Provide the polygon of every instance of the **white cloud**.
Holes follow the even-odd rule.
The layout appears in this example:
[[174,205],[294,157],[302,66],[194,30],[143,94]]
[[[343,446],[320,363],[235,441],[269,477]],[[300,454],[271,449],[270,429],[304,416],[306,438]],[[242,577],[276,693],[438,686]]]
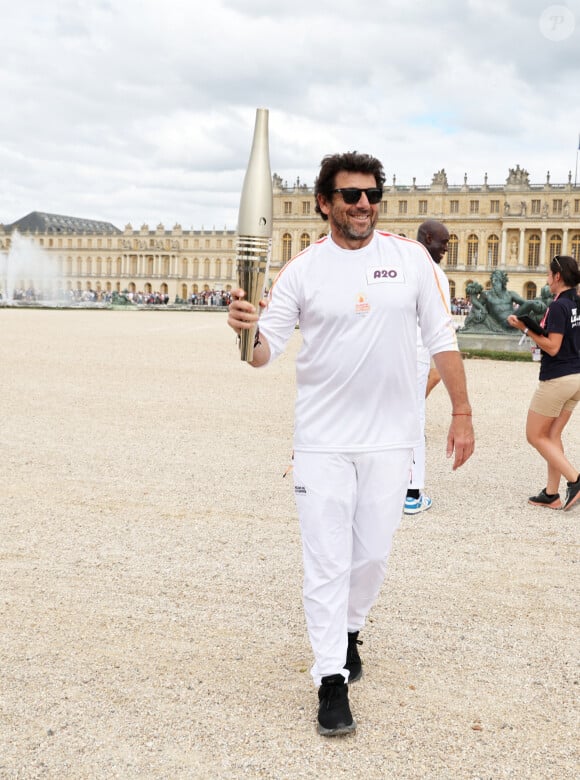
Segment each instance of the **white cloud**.
[[323,154],[353,148],[376,154],[400,183],[429,183],[433,172],[445,166],[451,181],[481,182],[486,171],[494,183],[505,181],[508,168],[518,163],[529,170],[533,181],[543,181],[548,168],[554,181],[563,181],[574,167],[580,121],[577,93],[580,32],[580,0],[565,3],[577,20],[574,32],[557,42],[543,35],[538,20],[550,4],[543,0],[417,0],[405,4],[387,0],[361,6],[345,0],[299,0],[281,7],[267,0],[216,0],[202,9],[188,0],[29,0],[6,10],[0,31],[2,111],[0,117],[0,221],[8,223],[35,209],[110,220],[119,225],[131,222],[235,227],[240,189],[249,154],[255,107],[269,107],[271,165],[286,181],[312,183]]

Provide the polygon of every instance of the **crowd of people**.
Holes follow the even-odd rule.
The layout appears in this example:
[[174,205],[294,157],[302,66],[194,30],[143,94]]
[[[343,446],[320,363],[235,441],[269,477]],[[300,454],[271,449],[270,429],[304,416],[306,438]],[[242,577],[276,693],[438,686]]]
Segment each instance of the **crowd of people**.
[[[170,297],[165,291],[145,292],[141,291],[133,292],[125,290],[121,293],[116,293],[109,291],[90,289],[71,289],[54,294],[47,294],[31,287],[26,289],[15,289],[11,300],[18,302],[34,303],[38,301],[49,300],[59,300],[71,303],[114,303],[119,297],[128,303],[138,305],[169,305]],[[205,290],[198,293],[194,293],[186,300],[176,297],[174,303],[179,304],[187,303],[197,306],[226,307],[231,303],[231,295],[230,291],[214,290]],[[0,301],[4,299],[3,293],[0,291]]]
[[454,315],[467,315],[471,310],[471,302],[466,298],[461,298],[455,297],[451,299],[451,313]]

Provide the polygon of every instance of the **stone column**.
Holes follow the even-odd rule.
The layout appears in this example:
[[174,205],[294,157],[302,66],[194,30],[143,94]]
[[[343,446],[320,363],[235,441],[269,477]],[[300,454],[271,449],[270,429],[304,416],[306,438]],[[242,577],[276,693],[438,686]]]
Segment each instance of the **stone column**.
[[568,249],[568,233],[569,229],[564,227],[563,231],[562,240],[562,255],[567,255],[569,254]]
[[542,266],[546,264],[546,239],[547,231],[546,227],[541,227],[541,239],[539,261],[539,265]]
[[507,228],[502,228],[501,235],[500,261],[500,266],[504,269],[506,265],[507,243]]
[[525,241],[525,228],[520,228],[519,252],[518,255],[518,265],[520,266],[524,265]]

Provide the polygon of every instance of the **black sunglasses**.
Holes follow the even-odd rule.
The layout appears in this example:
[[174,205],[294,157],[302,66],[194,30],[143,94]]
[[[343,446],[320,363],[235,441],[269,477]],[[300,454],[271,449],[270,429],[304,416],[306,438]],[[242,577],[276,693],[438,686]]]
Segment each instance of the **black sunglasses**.
[[553,257],[552,262],[556,264],[557,267],[560,271],[561,273],[562,269],[560,263],[560,257],[557,255]]
[[340,193],[342,196],[345,203],[351,205],[358,203],[363,192],[366,195],[368,202],[373,205],[378,203],[381,201],[383,194],[383,190],[378,187],[362,188],[351,187],[347,188],[338,188],[331,191],[334,193]]

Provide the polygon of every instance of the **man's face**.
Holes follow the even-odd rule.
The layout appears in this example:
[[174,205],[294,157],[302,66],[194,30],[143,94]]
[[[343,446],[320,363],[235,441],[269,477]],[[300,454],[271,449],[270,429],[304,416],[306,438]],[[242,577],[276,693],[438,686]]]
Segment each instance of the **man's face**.
[[[357,203],[350,205],[343,200],[341,193],[334,193],[331,200],[326,200],[321,194],[317,197],[322,212],[327,215],[331,229],[333,239],[339,246],[349,249],[358,249],[370,243],[378,217],[378,204],[370,204],[364,191]],[[357,188],[364,189],[376,187],[376,181],[372,174],[341,171],[335,176],[334,188]]]
[[434,261],[438,264],[440,263],[444,255],[448,250],[449,234],[446,230],[442,230],[429,234],[428,250]]

